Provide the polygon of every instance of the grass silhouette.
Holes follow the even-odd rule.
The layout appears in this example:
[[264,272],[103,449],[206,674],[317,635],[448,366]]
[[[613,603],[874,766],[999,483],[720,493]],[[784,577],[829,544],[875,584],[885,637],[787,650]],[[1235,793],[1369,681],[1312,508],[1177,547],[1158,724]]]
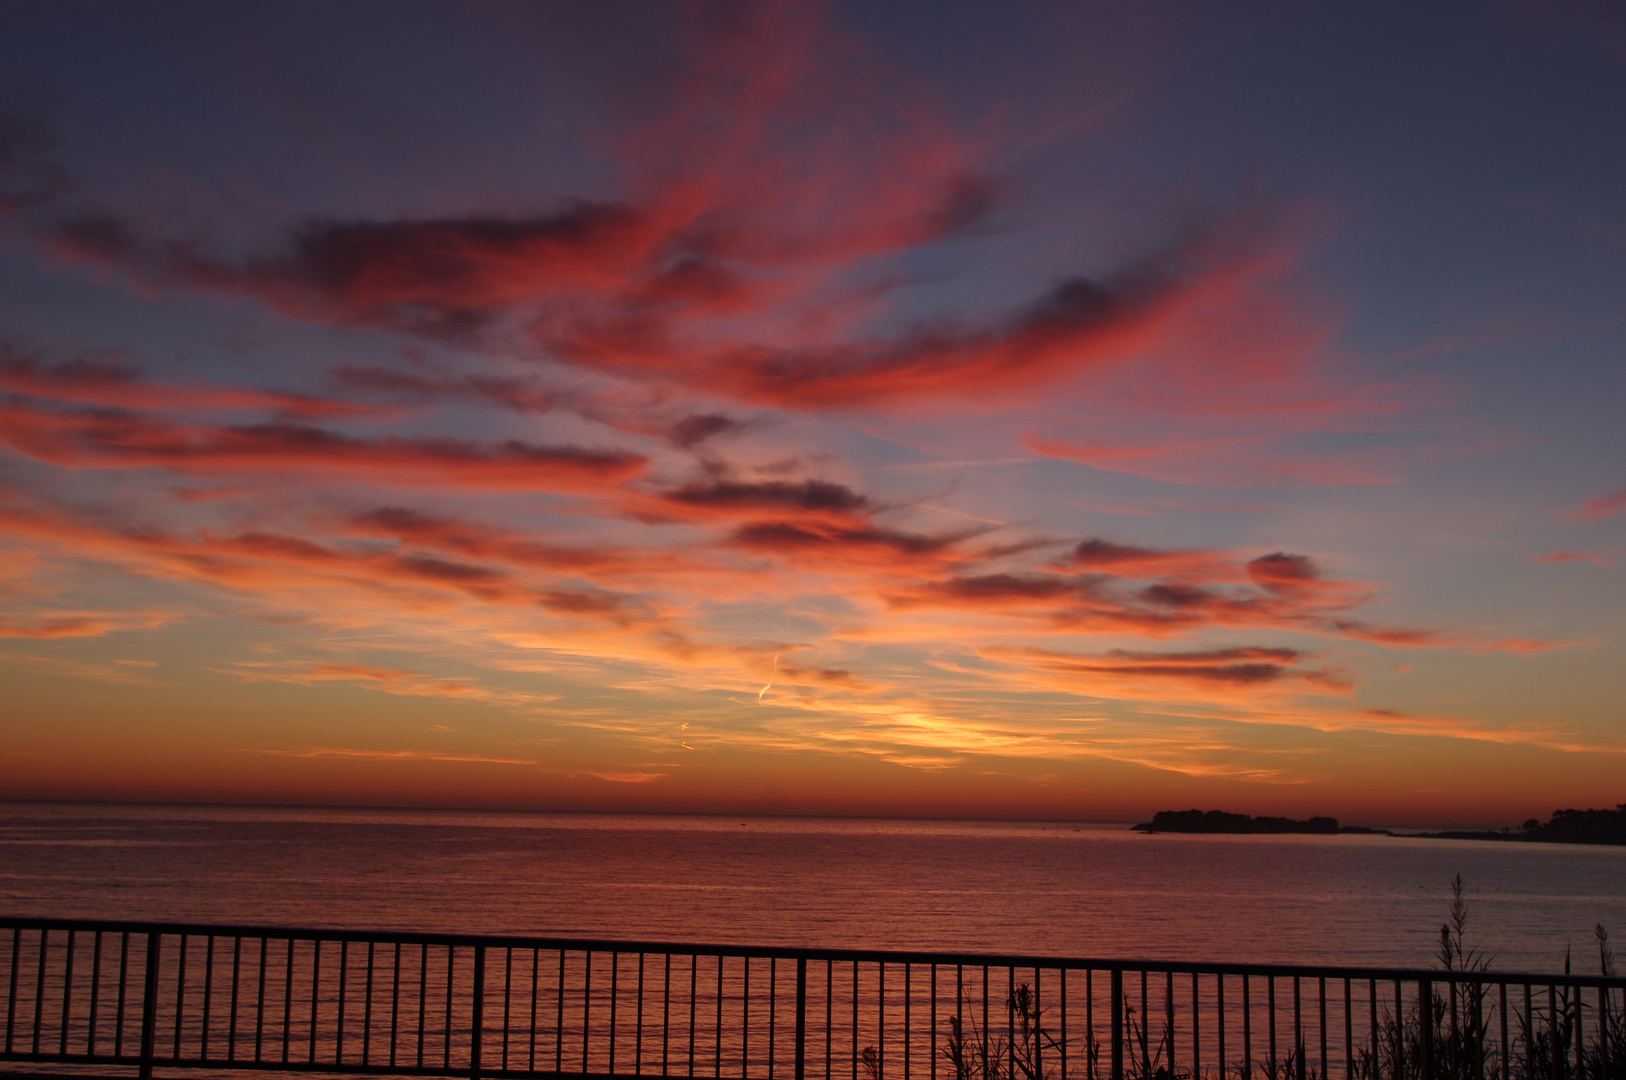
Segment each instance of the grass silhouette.
[[[1428,1031],[1419,1004],[1378,1010],[1368,1037],[1349,1048],[1350,1075],[1356,1080],[1423,1080],[1425,1047],[1431,1044],[1434,1080],[1626,1080],[1626,1009],[1617,991],[1606,991],[1590,1002],[1570,988],[1550,988],[1550,1002],[1536,1001],[1526,989],[1523,1001],[1488,997],[1491,986],[1451,976],[1489,971],[1493,959],[1470,942],[1469,907],[1460,873],[1451,880],[1451,904],[1439,931],[1434,958],[1442,974],[1430,984]],[[1108,1080],[1110,1069],[1102,1066],[1102,1043],[1088,1027],[1083,1034],[1083,1054],[1071,1052],[1045,1023],[1035,992],[1025,983],[1015,986],[1004,1003],[1005,1030],[980,1030],[970,1013],[948,1017],[940,1055],[952,1067],[952,1080]],[[1165,1017],[1160,1032],[1125,993],[1122,1002],[1125,1080],[1326,1080],[1300,1040],[1283,1056],[1255,1062],[1249,1056],[1197,1072],[1175,1060],[1173,1023]],[[1615,975],[1614,956],[1605,927],[1593,928],[1601,975]],[[883,1080],[881,1060],[874,1047],[865,1047],[857,1057],[867,1080]],[[1491,1024],[1492,1019],[1508,1041],[1505,1051]],[[1569,975],[1572,961],[1566,948],[1564,972]]]

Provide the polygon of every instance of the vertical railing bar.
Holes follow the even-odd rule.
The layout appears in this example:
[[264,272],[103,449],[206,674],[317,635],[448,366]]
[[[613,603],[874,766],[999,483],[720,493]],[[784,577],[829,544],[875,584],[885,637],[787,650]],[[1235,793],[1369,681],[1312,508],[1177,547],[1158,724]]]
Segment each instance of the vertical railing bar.
[[741,957],[743,969],[742,992],[741,1078],[749,1077],[749,1035],[750,1031],[749,1010],[750,999],[749,988],[751,961],[750,955]]
[[563,1048],[563,1029],[565,990],[564,986],[566,955],[566,950],[562,948],[559,951],[559,960],[557,981],[556,1004],[557,1010],[555,1036],[555,1072],[562,1072]]
[[401,954],[402,942],[394,942],[392,972],[392,991],[390,1017],[389,1063],[391,1067],[395,1067],[397,1063],[399,1021]]
[[1140,979],[1140,1070],[1150,1069],[1151,1055],[1151,1047],[1147,1040],[1151,1038],[1151,1015],[1150,1000],[1146,995],[1146,985],[1150,980],[1145,968],[1141,968]]
[[1326,982],[1325,977],[1318,977],[1319,1028],[1320,1042],[1320,1071],[1323,1078],[1327,1077],[1327,1023]]
[[794,1080],[805,1080],[806,992],[806,957],[798,957],[797,962],[797,998],[795,1028]]
[[1277,1047],[1277,1023],[1275,993],[1275,975],[1267,976],[1267,1000],[1269,1037],[1267,1067],[1274,1077],[1278,1062]]
[[721,1032],[722,1020],[721,1016],[723,999],[723,957],[720,952],[717,956],[717,971],[716,992],[714,1000],[715,1008],[714,1052],[714,1077],[721,1077],[720,1071],[722,1051]]
[[886,965],[884,960],[878,963],[878,1016],[877,1061],[878,1071],[884,1070],[885,1040],[886,1035],[885,1016],[886,997],[885,992],[885,983]]
[[450,1072],[451,1064],[451,1053],[455,959],[456,947],[449,944],[446,948],[446,988],[444,1018],[443,1057],[443,1068]]
[[207,1060],[210,1035],[210,1023],[212,1012],[212,973],[214,958],[216,937],[212,933],[207,935],[204,998],[200,1044],[200,1060]]
[[[1582,1055],[1587,1042],[1582,1015],[1585,1011],[1580,1000],[1580,986],[1572,987],[1576,993],[1576,1052],[1576,1077],[1585,1077],[1587,1073],[1587,1063]],[[68,944],[72,953],[72,938],[68,938]],[[1569,992],[1565,992],[1564,999],[1569,999]],[[67,1018],[63,1018],[63,1023],[67,1023]]]
[[[937,1009],[938,966],[935,962],[930,965],[931,983],[930,1006],[930,1020],[929,1027],[933,1049],[928,1055],[929,1065],[929,1080],[936,1080],[937,1072],[937,1054],[935,1050],[936,1035]],[[1063,1002],[1063,1027],[1065,1032],[1065,996]],[[1064,1066],[1062,1076],[1067,1075]]]
[[9,983],[7,1002],[7,1021],[5,1051],[9,1055],[13,1050],[16,1006],[22,930],[20,926],[13,928],[12,948],[10,960]]
[[[1376,985],[1376,978],[1368,979],[1369,985],[1369,1015],[1372,1050],[1372,1058],[1374,1074],[1377,1069],[1380,1058],[1380,1035],[1381,1027],[1379,1019]],[[1504,1073],[1504,1080],[1507,1079]]]
[[1447,1048],[1449,1058],[1446,1067],[1450,1075],[1457,1076],[1461,1074],[1461,1062],[1459,1058],[1461,1045],[1459,1019],[1458,984],[1456,979],[1448,980],[1450,1016],[1450,1037]]
[[582,1032],[583,1043],[582,1050],[582,1072],[586,1074],[588,1070],[589,1054],[592,964],[592,950],[584,950],[584,983],[583,1000],[584,1006]]
[[1192,993],[1192,1077],[1201,1077],[1200,997],[1199,972],[1191,971]]
[[257,976],[257,993],[255,1019],[255,1048],[253,1060],[257,1063],[262,1060],[263,1048],[263,1034],[265,1011],[266,968],[268,957],[269,938],[262,936]]
[[283,965],[283,1064],[288,1064],[288,1059],[294,1039],[293,1029],[294,1007],[294,938],[288,937],[288,957]]
[[1043,1077],[1042,1060],[1042,1046],[1041,1023],[1042,1013],[1041,968],[1036,965],[1034,969],[1033,1000],[1033,1010],[1032,1053],[1035,1077]]
[[[130,934],[125,930],[121,935],[119,981],[118,995],[116,1008],[114,1057],[121,1057],[127,994],[126,984],[128,976],[128,963]],[[8,1051],[10,1047],[10,1024],[8,1018]]]
[[1140,989],[1141,1017],[1140,1044],[1142,1059],[1140,1067],[1143,1071],[1149,1069],[1149,998],[1148,993],[1149,973],[1143,968],[1139,974]]
[[474,964],[471,983],[471,1007],[469,1061],[469,1080],[480,1080],[483,1056],[485,983],[487,945],[474,945]]
[[31,1052],[36,1055],[39,1053],[41,1034],[46,966],[46,959],[48,944],[49,928],[42,928],[40,932],[40,941],[35,990],[35,999],[32,1022],[32,1037]]
[[422,1068],[424,1059],[427,1025],[426,1021],[428,1008],[427,994],[428,978],[428,943],[421,943],[420,954],[420,989],[418,1001],[417,1018],[418,1022],[417,1029],[416,1062],[417,1067]]
[[695,1071],[696,1049],[698,974],[698,963],[699,953],[691,954],[691,983],[689,997],[688,1069],[688,1076],[693,1078]]
[[1535,1020],[1535,1014],[1532,1010],[1533,1006],[1530,1002],[1530,984],[1525,981],[1525,1004],[1524,1027],[1525,1055],[1525,1077],[1535,1077]]
[[661,1072],[663,1076],[669,1075],[670,1003],[671,980],[670,975],[672,954],[668,952],[664,956],[663,971],[662,1055],[662,1067]]
[[[1064,966],[1058,969],[1060,1012],[1060,1030],[1061,1036],[1059,1049],[1061,1061],[1060,1076],[1065,1078],[1068,1074],[1068,1032],[1067,981],[1068,969]],[[935,1063],[935,1053],[932,1057]],[[935,1023],[933,1029],[935,1037]]]
[[311,999],[311,1013],[309,1029],[308,1063],[314,1063],[316,1059],[317,1036],[318,1026],[321,959],[321,939],[312,937],[313,957]]
[[1432,983],[1431,979],[1423,978],[1418,980],[1419,1008],[1419,1024],[1421,1036],[1421,1073],[1423,1080],[1432,1080],[1434,1073],[1434,1029]]
[[858,1060],[859,965],[855,959],[852,965],[852,1020],[850,1048],[852,1052],[852,1080],[857,1079]]
[[1609,989],[1606,985],[1599,985],[1598,991],[1599,1045],[1600,1049],[1599,1060],[1599,1080],[1609,1080],[1609,1071],[1610,1049],[1609,1035],[1611,1004]]
[[367,976],[365,982],[365,999],[363,1021],[364,1032],[363,1039],[362,1064],[365,1066],[370,1065],[370,1047],[373,1022],[372,1018],[373,1010],[376,960],[375,955],[375,942],[369,939],[367,953]]
[[63,1000],[59,1046],[59,1053],[66,1055],[70,1026],[73,965],[77,933],[76,929],[70,928],[68,934],[68,940],[65,959],[63,983]]
[[1403,1037],[1403,1019],[1404,1015],[1403,1000],[1403,985],[1401,979],[1395,979],[1395,1001],[1394,1020],[1395,1042],[1394,1055],[1396,1075],[1403,1076],[1405,1053],[1405,1041]]
[[173,1057],[178,1060],[181,1056],[181,1042],[183,1027],[184,1004],[186,977],[186,960],[188,948],[189,935],[183,932],[179,935],[180,941],[178,956],[177,986],[175,1012]]
[[241,958],[242,935],[233,935],[233,946],[232,986],[230,1001],[230,1019],[228,1027],[228,1061],[235,1061],[235,1043],[237,1035],[240,992]]
[[528,1056],[528,1070],[535,1072],[537,1033],[538,1000],[539,982],[540,948],[532,948],[530,1011],[530,1032]]
[[[1354,1080],[1354,992],[1350,985],[1350,975],[1343,978],[1343,1074],[1346,1080]],[[1505,1076],[1501,1080],[1508,1080]]]
[[1576,1049],[1576,1076],[1581,1078],[1585,1075],[1583,1051],[1584,1047],[1583,1016],[1581,990],[1579,986],[1566,988],[1565,1000],[1567,1008],[1572,990],[1575,998],[1573,1042]]
[[341,965],[339,971],[335,1051],[334,1064],[342,1064],[345,1029],[345,1013],[346,987],[348,976],[348,954],[349,938],[341,940]]
[[776,1040],[777,988],[777,956],[771,956],[770,961],[768,1001],[769,1005],[767,1074],[768,1080],[774,1080]]
[[1242,1001],[1244,1056],[1244,1076],[1251,1078],[1252,1072],[1251,1013],[1250,988],[1251,976],[1245,972],[1241,975],[1242,987]]
[[509,1066],[509,1033],[511,1025],[511,1007],[513,952],[512,947],[505,947],[504,995],[501,1068],[505,1073]]
[[37,1056],[40,1051],[41,1027],[43,1012],[49,928],[42,928],[40,932],[40,941],[36,980],[31,1052]]
[[985,964],[982,968],[982,1000],[983,1022],[982,1059],[983,1075],[988,1076],[988,1042],[990,1033],[989,1020],[989,966]]
[[825,985],[826,989],[825,1028],[825,1080],[833,1080],[833,982],[834,960],[826,960]]
[[1165,972],[1165,1027],[1166,1065],[1172,1075],[1176,1070],[1175,1025],[1175,1012],[1173,987],[1174,979],[1174,971],[1170,969]]
[[1086,1044],[1085,1045],[1086,1067],[1089,1072],[1088,1080],[1096,1080],[1094,1073],[1094,1060],[1090,1053],[1090,1048],[1094,1040],[1095,1030],[1093,1024],[1093,968],[1086,968],[1085,1007]]
[[1220,1076],[1224,1076],[1227,1068],[1226,1049],[1226,1016],[1224,1000],[1224,989],[1225,981],[1223,973],[1216,973],[1216,1015],[1217,1057]]
[[611,974],[610,995],[609,1058],[606,1073],[615,1074],[618,1001],[619,952],[612,950],[610,954],[612,967]]
[[1124,1080],[1124,1019],[1123,973],[1121,968],[1114,967],[1110,971],[1111,1010],[1110,1015],[1112,1048],[1111,1053],[1111,1080]]
[[1483,1005],[1486,986],[1482,983],[1474,983],[1472,991],[1472,1001],[1473,1015],[1472,1019],[1474,1038],[1474,1060],[1476,1080],[1484,1080],[1485,1052],[1485,1022],[1483,1012]]
[[1304,1041],[1302,1030],[1301,981],[1299,975],[1293,975],[1294,1044],[1290,1057],[1297,1062],[1295,1072],[1298,1080],[1305,1080]]
[[86,1052],[87,1056],[94,1056],[98,1014],[100,973],[102,953],[103,932],[97,929],[94,933],[90,1000]]
[[956,964],[956,995],[955,1000],[956,1024],[963,1036],[964,1012],[963,987],[963,965]]
[[637,1002],[635,1021],[635,1075],[642,1075],[642,1047],[644,1031],[645,966],[646,954],[641,949],[638,955]]
[[158,985],[161,935],[156,932],[148,932],[145,960],[145,976],[143,986],[143,1006],[139,1064],[139,1080],[151,1080],[155,1053]]
[[904,1011],[903,1023],[904,1037],[904,1055],[903,1074],[904,1080],[909,1080],[911,1071],[911,1009],[912,987],[912,964],[906,961],[904,973],[903,1005]]
[[[307,1053],[308,1063],[314,1063],[315,1059],[318,1016],[318,999],[320,983],[321,940],[313,937],[311,941],[312,947],[312,970],[311,1007]],[[293,943],[291,939],[290,949]]]

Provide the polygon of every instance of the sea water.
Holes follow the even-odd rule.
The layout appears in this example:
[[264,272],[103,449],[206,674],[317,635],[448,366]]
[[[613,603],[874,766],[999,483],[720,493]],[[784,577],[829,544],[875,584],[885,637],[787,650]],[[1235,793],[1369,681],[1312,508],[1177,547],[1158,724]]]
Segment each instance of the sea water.
[[1461,873],[1469,906],[1468,940],[1502,970],[1558,971],[1572,948],[1578,973],[1597,970],[1593,927],[1601,923],[1626,944],[1626,848],[1441,840],[1380,836],[1196,836],[1140,834],[1123,823],[1023,823],[284,808],[0,803],[0,914],[292,926],[519,934],[695,943],[922,949],[1130,959],[1430,966],[1454,875]]

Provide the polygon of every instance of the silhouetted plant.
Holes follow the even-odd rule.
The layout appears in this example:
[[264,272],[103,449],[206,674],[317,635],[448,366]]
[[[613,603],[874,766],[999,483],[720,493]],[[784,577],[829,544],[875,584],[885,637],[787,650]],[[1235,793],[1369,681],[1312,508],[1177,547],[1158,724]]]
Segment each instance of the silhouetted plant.
[[[1618,991],[1603,991],[1596,1005],[1587,1002],[1577,990],[1556,987],[1546,1008],[1533,1000],[1527,1009],[1511,1003],[1508,1018],[1510,1030],[1506,1076],[1489,1034],[1485,987],[1478,982],[1445,978],[1435,983],[1431,997],[1434,1076],[1437,1080],[1598,1080],[1605,1076],[1626,1078],[1626,1010],[1616,1005]],[[1372,1043],[1355,1049],[1352,1068],[1357,1080],[1421,1080],[1424,1044],[1421,1016],[1415,1004],[1402,1014],[1383,1013]],[[1468,911],[1459,874],[1452,881],[1452,903],[1448,919],[1441,927],[1435,958],[1446,972],[1475,972],[1489,970],[1491,960],[1467,944]],[[1612,976],[1615,970],[1607,932],[1600,924],[1594,928],[1601,974]],[[1571,972],[1571,955],[1566,947],[1563,973]]]
[[1149,1038],[1149,1029],[1144,1017],[1137,1021],[1137,1012],[1126,997],[1123,1002],[1125,1041],[1129,1051],[1124,1075],[1135,1080],[1192,1080],[1190,1071],[1177,1071],[1170,1052],[1173,1038],[1173,1029],[1166,1017],[1162,1033],[1154,1045]]
[[[941,1051],[953,1068],[955,1080],[1067,1080],[1058,1069],[1045,1069],[1045,1053],[1047,1049],[1059,1058],[1062,1044],[1043,1027],[1037,998],[1028,984],[1023,983],[1013,989],[1006,1000],[1007,1034],[979,1031],[973,1017],[967,1024],[958,1016],[948,1017],[949,1034]],[[1099,1051],[1092,1034],[1087,1039],[1088,1074],[1093,1080]]]

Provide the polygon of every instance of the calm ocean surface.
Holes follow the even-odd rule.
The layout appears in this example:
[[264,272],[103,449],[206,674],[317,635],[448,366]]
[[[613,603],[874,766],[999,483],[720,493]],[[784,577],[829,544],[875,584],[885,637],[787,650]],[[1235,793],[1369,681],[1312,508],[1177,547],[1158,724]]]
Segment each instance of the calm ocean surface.
[[1127,958],[1431,966],[1433,942],[1448,907],[1451,875],[1462,873],[1470,902],[1469,938],[1504,970],[1558,970],[1569,942],[1579,971],[1596,969],[1593,924],[1602,923],[1626,944],[1626,848],[1503,844],[1380,837],[1199,837],[1137,834],[1115,825],[0,803],[0,914],[586,936],[695,942],[1001,951]]

